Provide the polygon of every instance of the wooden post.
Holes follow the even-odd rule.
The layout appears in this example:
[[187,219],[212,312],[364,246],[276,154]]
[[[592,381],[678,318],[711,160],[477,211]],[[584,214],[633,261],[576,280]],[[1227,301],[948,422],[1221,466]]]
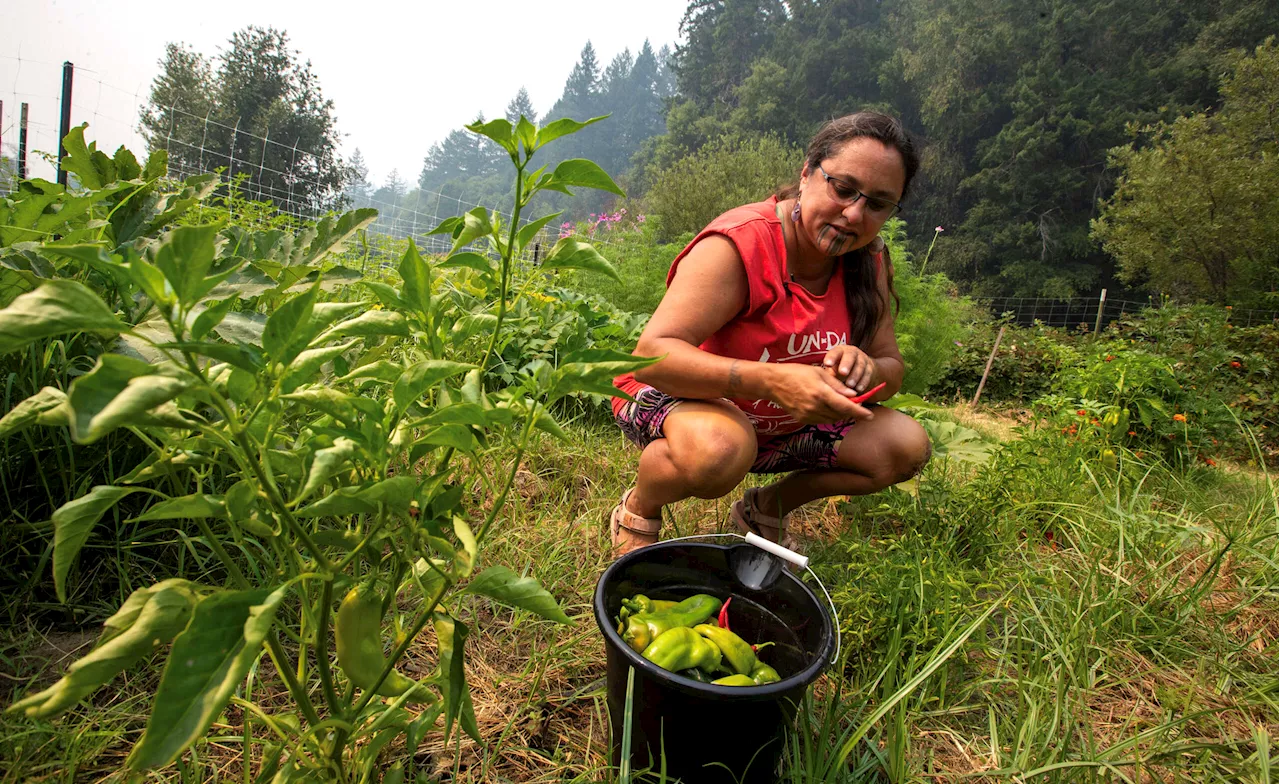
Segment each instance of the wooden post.
[[999,331],[992,350],[987,362],[982,376],[976,392],[970,406],[976,406],[982,393],[1005,330],[1005,326],[1002,325]]
[[1103,311],[1107,293],[1107,289],[1103,288],[1101,291],[1093,334],[1096,338],[1100,330],[1100,326],[1103,315]]

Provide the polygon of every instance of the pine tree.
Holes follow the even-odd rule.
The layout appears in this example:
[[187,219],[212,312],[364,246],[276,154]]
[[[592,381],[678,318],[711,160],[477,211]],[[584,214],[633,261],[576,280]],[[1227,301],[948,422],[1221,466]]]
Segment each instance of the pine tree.
[[518,92],[508,105],[505,113],[506,119],[515,125],[520,116],[524,116],[530,123],[537,125],[538,117],[533,107],[526,88],[522,85]]
[[599,91],[600,72],[594,48],[588,39],[581,53],[579,62],[574,67],[566,83],[560,102],[566,106],[585,107],[592,104]]
[[285,210],[315,213],[334,206],[350,174],[338,154],[339,139],[332,100],[325,100],[309,62],[300,62],[284,31],[250,26],[235,33],[217,59],[216,73],[202,56],[179,44],[169,44],[140,126],[150,150],[168,148],[171,167],[184,175],[224,168],[228,176],[242,174],[248,177],[247,190],[254,196],[271,200]]
[[360,207],[367,206],[372,193],[372,186],[368,179],[368,168],[360,149],[356,147],[349,164],[349,177],[344,195],[350,202],[353,207]]
[[165,48],[165,56],[159,63],[162,72],[153,81],[148,105],[141,114],[139,129],[150,151],[165,148],[168,152],[170,170],[183,177],[207,171],[201,159],[203,145],[197,141],[202,138],[206,118],[212,113],[214,84],[210,62],[185,44],[168,43]]

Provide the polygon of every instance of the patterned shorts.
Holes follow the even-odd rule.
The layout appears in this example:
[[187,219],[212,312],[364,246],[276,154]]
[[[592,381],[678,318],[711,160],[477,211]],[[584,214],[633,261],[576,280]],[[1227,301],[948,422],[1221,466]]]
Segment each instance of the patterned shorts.
[[[750,472],[762,474],[780,473],[808,469],[837,467],[837,455],[840,444],[855,422],[850,421],[841,423],[804,425],[799,430],[776,436],[758,436],[758,453]],[[636,402],[626,401],[614,419],[628,439],[642,449],[655,440],[665,437],[662,430],[666,417],[686,399],[674,398],[652,387],[644,386],[634,394]]]

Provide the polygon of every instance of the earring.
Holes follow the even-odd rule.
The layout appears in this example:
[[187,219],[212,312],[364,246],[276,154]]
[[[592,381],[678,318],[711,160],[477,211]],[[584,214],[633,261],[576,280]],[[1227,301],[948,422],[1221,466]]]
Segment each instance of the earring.
[[798,223],[801,216],[801,207],[799,198],[797,198],[794,207],[790,214],[790,217],[793,223]]

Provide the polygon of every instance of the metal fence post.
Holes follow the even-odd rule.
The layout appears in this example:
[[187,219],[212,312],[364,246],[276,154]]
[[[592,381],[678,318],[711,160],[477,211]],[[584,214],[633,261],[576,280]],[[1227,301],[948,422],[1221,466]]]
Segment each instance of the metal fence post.
[[21,102],[20,121],[18,156],[18,176],[19,180],[23,180],[27,179],[27,159],[28,137],[28,110],[29,106],[27,102]]
[[1100,295],[1093,333],[1096,338],[1100,330],[1100,326],[1103,315],[1103,311],[1107,293],[1107,289],[1103,288]]
[[58,142],[57,181],[62,186],[67,187],[68,172],[62,168],[62,161],[66,154],[64,140],[70,131],[72,90],[74,67],[70,61],[64,61],[63,68],[63,80],[61,104],[60,132]]

